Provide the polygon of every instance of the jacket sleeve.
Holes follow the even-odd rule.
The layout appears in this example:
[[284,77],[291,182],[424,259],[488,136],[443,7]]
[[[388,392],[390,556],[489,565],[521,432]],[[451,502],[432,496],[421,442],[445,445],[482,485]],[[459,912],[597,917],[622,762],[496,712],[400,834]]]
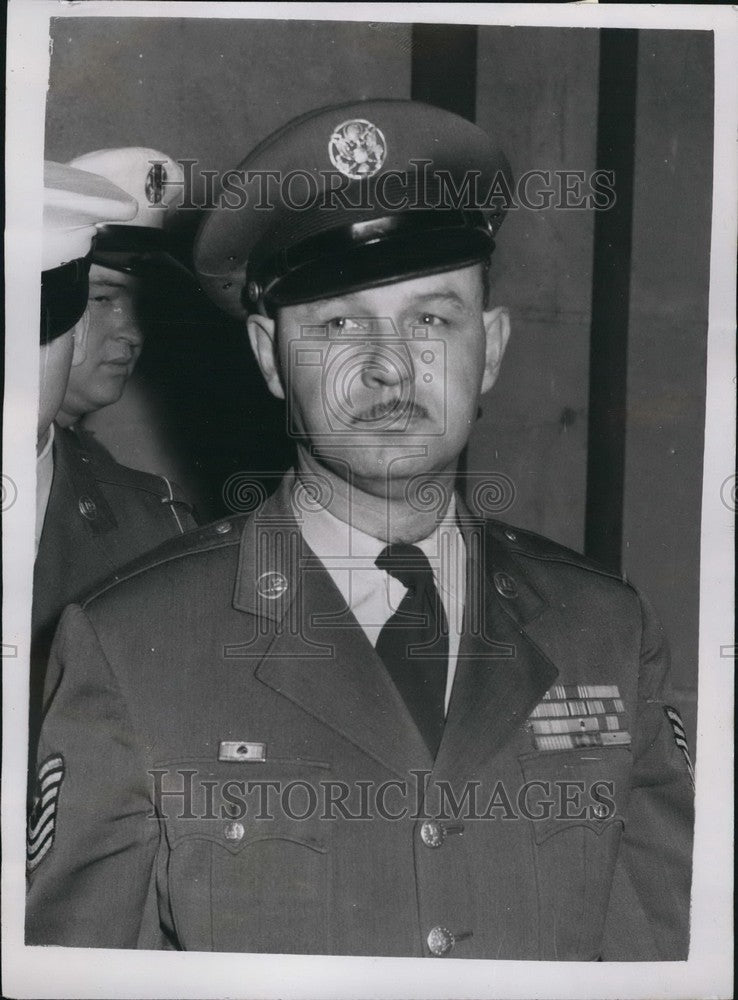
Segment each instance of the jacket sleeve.
[[26,912],[26,943],[97,947],[137,947],[144,926],[159,925],[147,911],[155,905],[154,864],[160,829],[153,813],[142,750],[119,685],[89,621],[80,607],[72,604],[64,614],[53,645],[47,678],[47,705],[39,743],[35,805],[29,818],[27,855],[28,889]]
[[694,803],[692,766],[681,722],[669,693],[669,655],[663,631],[647,603],[641,598],[643,627],[638,692],[638,709],[635,723],[633,775],[623,837],[615,873],[604,934],[602,960],[658,961],[688,959]]

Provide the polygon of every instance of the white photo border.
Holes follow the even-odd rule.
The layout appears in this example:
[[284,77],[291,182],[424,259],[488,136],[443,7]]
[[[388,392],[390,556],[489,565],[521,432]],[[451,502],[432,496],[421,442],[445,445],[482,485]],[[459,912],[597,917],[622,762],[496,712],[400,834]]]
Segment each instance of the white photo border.
[[[733,596],[732,521],[720,496],[734,471],[735,377],[734,268],[737,230],[738,172],[735,132],[738,121],[738,15],[734,7],[701,5],[483,4],[193,3],[111,0],[70,3],[47,0],[11,0],[8,8],[6,164],[6,373],[3,430],[3,508],[9,491],[18,495],[3,513],[3,596],[2,951],[6,997],[351,997],[588,998],[732,997],[733,789]],[[691,949],[688,963],[572,963],[364,958],[150,952],[28,947],[23,944],[28,657],[32,582],[34,502],[22,500],[35,497],[34,429],[38,395],[36,343],[38,327],[44,116],[49,67],[49,18],[150,16],[456,23],[573,27],[628,27],[714,31],[715,46],[715,133],[701,551],[697,789]]]

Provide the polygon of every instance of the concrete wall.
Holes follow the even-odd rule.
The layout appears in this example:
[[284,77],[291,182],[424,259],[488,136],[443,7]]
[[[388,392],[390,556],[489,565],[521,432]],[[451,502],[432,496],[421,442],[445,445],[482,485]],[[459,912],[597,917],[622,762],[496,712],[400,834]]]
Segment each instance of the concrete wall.
[[[483,412],[469,451],[469,469],[498,470],[515,484],[515,501],[500,516],[581,550],[584,537],[590,307],[592,274],[593,213],[552,208],[539,211],[519,210],[509,215],[500,232],[495,258],[495,300],[510,307],[512,324],[511,340],[498,384],[483,403]],[[486,131],[500,136],[516,177],[529,170],[593,170],[595,165],[598,55],[598,32],[572,29],[482,28],[479,33],[478,60],[477,121]]]
[[[688,709],[696,686],[700,494],[710,222],[712,42],[708,33],[640,32],[624,534],[624,569],[648,593],[673,640],[676,680]],[[47,118],[47,156],[61,161],[97,147],[142,144],[219,169],[234,166],[257,141],[300,112],[325,104],[370,96],[410,96],[410,28],[402,25],[135,19],[57,19],[53,27],[53,54]],[[592,270],[593,214],[584,211],[511,212],[500,234],[494,272],[496,299],[512,309],[513,335],[501,379],[486,401],[467,454],[468,473],[498,472],[514,485],[514,502],[499,516],[581,549],[584,535],[590,309]],[[221,486],[232,472],[281,467],[290,457],[279,442],[281,413],[265,393],[240,330],[186,290],[175,291],[124,400],[89,421],[121,462],[167,472],[189,490],[207,516],[222,511]],[[479,125],[499,135],[517,174],[530,168],[592,170],[595,157],[599,44],[596,30],[483,28],[479,31],[477,115]]]

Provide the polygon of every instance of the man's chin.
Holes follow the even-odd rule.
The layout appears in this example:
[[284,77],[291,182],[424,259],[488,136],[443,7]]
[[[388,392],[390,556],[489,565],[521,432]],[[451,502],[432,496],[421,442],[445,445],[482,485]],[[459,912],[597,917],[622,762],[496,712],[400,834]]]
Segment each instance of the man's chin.
[[81,419],[82,417],[91,416],[101,410],[103,410],[119,401],[122,396],[122,391],[116,391],[107,393],[103,395],[96,395],[94,399],[88,399],[76,409],[80,411],[75,419]]
[[99,409],[113,404],[119,401],[122,396],[128,381],[128,375],[124,368],[120,373],[116,372],[107,375],[106,379],[101,379],[95,387],[94,395],[88,397],[88,401],[93,409]]
[[346,449],[345,456],[337,451],[326,452],[316,451],[315,457],[321,465],[328,468],[355,488],[374,496],[392,499],[406,499],[414,483],[424,482],[437,476],[445,481],[449,478],[448,467],[456,463],[435,461],[427,446],[405,444],[396,448],[365,446],[357,444],[352,449]]

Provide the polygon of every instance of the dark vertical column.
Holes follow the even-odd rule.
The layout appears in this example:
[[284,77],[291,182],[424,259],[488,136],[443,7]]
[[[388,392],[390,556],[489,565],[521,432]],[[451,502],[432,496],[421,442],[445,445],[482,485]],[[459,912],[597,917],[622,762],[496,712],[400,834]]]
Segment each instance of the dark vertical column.
[[616,203],[610,210],[597,212],[595,217],[590,360],[590,378],[585,545],[586,554],[614,571],[620,572],[622,542],[626,421],[626,391],[635,143],[635,121],[638,32],[633,30],[603,29],[600,33],[599,102],[596,168],[614,171]]
[[411,99],[435,105],[474,121],[476,114],[477,41],[477,26],[471,25],[413,24],[412,29],[411,70]]

